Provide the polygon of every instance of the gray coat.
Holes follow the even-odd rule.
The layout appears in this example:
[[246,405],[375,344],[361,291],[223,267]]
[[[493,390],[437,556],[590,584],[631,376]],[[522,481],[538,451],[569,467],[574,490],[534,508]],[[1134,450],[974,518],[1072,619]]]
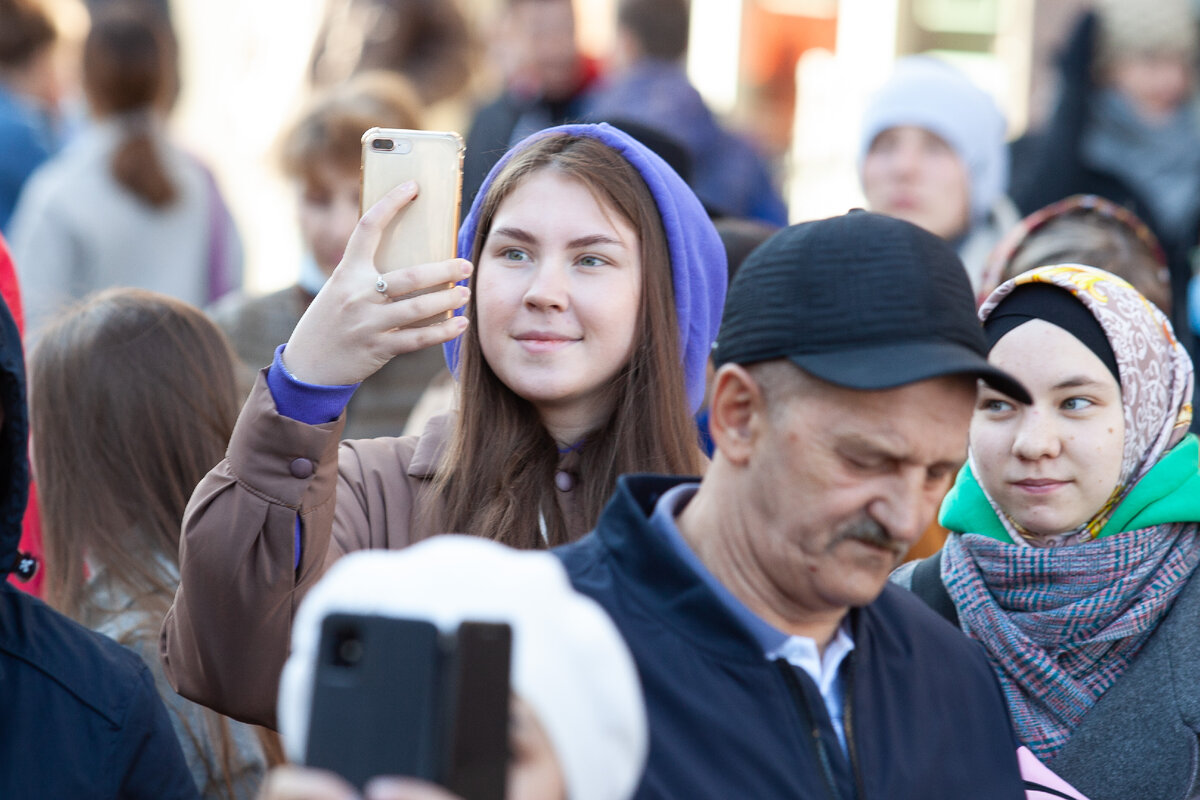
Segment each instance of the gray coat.
[[[1067,743],[1046,765],[1092,800],[1183,800],[1200,796],[1200,570],[1191,577],[1168,614],[1121,677],[1088,712]],[[906,564],[893,575],[893,581],[911,589],[912,566]]]

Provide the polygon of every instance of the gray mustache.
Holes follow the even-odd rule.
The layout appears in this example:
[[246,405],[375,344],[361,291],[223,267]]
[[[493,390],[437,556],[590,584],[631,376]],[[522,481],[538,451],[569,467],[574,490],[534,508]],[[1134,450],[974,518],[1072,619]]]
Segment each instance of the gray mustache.
[[835,537],[834,543],[845,540],[856,540],[877,547],[890,550],[900,556],[907,551],[907,545],[894,539],[884,527],[867,516],[850,523],[839,531]]

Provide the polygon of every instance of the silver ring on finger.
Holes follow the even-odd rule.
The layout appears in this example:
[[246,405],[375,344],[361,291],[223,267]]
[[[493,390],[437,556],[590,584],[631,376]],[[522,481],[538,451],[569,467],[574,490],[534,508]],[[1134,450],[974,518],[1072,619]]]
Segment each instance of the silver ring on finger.
[[374,285],[375,290],[379,293],[386,296],[387,295],[388,285],[387,281],[380,275]]

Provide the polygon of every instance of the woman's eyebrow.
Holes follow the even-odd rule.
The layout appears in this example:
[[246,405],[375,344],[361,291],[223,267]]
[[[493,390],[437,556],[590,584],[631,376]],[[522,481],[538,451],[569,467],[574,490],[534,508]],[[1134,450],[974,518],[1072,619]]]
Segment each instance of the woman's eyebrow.
[[510,227],[496,228],[491,232],[490,236],[499,236],[517,240],[529,244],[533,244],[537,242],[537,237],[531,233],[523,229]]
[[1076,388],[1090,386],[1104,386],[1103,382],[1086,376],[1071,376],[1053,385],[1053,389]]
[[568,242],[568,246],[573,249],[590,247],[600,245],[611,245],[624,246],[624,242],[614,237],[604,234],[593,234],[574,239]]

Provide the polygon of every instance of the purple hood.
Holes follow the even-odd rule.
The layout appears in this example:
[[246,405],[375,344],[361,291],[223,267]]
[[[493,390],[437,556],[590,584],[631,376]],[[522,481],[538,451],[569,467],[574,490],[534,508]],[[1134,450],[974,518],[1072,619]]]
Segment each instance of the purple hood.
[[[727,285],[727,265],[724,247],[715,228],[697,197],[679,176],[657,155],[625,133],[605,123],[564,125],[547,129],[532,135],[514,146],[492,169],[482,185],[458,234],[458,256],[470,259],[476,235],[482,201],[495,177],[512,155],[542,137],[563,134],[594,137],[621,153],[642,175],[658,207],[666,233],[672,268],[675,301],[688,397],[693,412],[699,409],[704,397],[707,359],[718,329]],[[445,344],[446,359],[452,371],[457,372],[459,338]]]

